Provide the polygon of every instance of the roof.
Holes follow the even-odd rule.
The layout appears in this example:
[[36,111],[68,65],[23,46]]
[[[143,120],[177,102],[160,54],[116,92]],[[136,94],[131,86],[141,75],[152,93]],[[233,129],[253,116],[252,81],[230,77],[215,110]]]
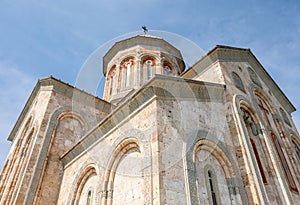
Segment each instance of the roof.
[[296,111],[296,109],[294,106],[284,93],[277,84],[251,51],[249,48],[241,48],[222,45],[217,45],[203,57],[192,66],[182,73],[181,76],[187,78],[187,77],[192,78],[192,76],[197,75],[193,68],[197,65],[198,67],[201,63],[203,65],[203,69],[208,63],[217,62],[215,61],[224,62],[233,61],[248,62],[253,70],[257,73],[261,80],[268,86],[270,90],[280,103],[285,110],[289,113]]
[[[104,100],[77,88],[66,83],[60,80],[53,77],[53,76],[49,76],[44,78],[39,79],[28,99],[11,132],[9,135],[8,140],[11,141],[13,140],[15,135],[27,114],[29,110],[41,87],[51,85],[55,87],[61,86],[64,88],[60,89],[56,88],[55,91],[58,92],[62,93],[66,96],[68,92],[69,93],[68,97],[72,97],[73,94],[76,93],[76,95],[84,95],[85,97],[84,96],[85,101],[81,103],[88,103],[89,101],[94,102],[92,99],[96,100],[98,102],[102,102],[107,104],[111,104],[110,103]],[[95,103],[92,105],[95,106]],[[70,92],[67,91],[72,91]]]
[[172,45],[163,39],[159,37],[148,35],[138,35],[133,37],[125,39],[115,43],[108,51],[104,56],[103,59],[103,74],[106,75],[107,69],[107,67],[109,63],[112,59],[119,51],[127,49],[138,45],[142,46],[159,47],[163,49],[167,52],[175,57],[182,72],[185,68],[185,65],[183,61],[183,58],[180,51]]

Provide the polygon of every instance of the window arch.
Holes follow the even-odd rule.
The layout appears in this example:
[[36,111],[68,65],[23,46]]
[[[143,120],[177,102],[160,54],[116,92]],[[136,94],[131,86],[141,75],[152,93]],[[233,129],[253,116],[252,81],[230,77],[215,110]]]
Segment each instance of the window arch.
[[132,57],[127,57],[129,58],[125,58],[121,63],[122,68],[122,72],[121,77],[122,77],[121,81],[124,83],[122,83],[124,87],[129,87],[131,85],[131,81],[132,75],[131,75],[134,64],[134,58]]
[[287,182],[290,189],[291,190],[295,192],[298,192],[298,190],[292,175],[290,168],[288,164],[287,159],[283,151],[282,147],[280,140],[276,134],[276,133],[284,136],[283,128],[281,126],[274,118],[275,113],[273,108],[272,106],[267,99],[262,93],[263,92],[259,90],[255,90],[254,92],[255,96],[257,99],[257,103],[258,107],[261,112],[263,117],[266,124],[264,125],[267,127],[266,132],[267,135],[270,136],[273,144],[273,146],[276,151],[279,161],[279,162],[284,173],[285,179]]
[[[92,190],[90,187],[87,192],[88,193],[83,193],[85,187],[87,182],[90,181],[91,181],[92,177],[96,176],[97,174],[96,170],[93,165],[88,165],[79,176],[75,182],[76,183],[75,186],[72,198],[72,205],[78,205],[83,201],[89,202],[91,205],[93,196]],[[86,195],[85,199],[81,197],[85,197],[84,196]],[[90,197],[89,195],[90,192]]]
[[216,175],[214,171],[210,169],[209,168],[206,172],[207,190],[209,194],[210,200],[212,203],[212,205],[216,205],[220,204],[220,199],[219,195],[217,182]]
[[[20,159],[21,153],[23,149],[22,146],[23,140],[28,133],[30,125],[32,124],[32,120],[33,118],[31,115],[26,122],[20,133],[20,137],[14,139],[14,150],[12,154],[11,159],[5,169],[2,170],[3,177],[0,182],[1,182],[0,192],[0,196],[4,194],[2,193],[6,190],[4,189],[9,189],[9,186],[7,186],[11,177],[14,177],[15,171],[18,168],[14,165],[17,164]],[[5,171],[5,175],[4,173]]]
[[276,151],[280,161],[280,163],[282,167],[287,181],[289,186],[292,191],[298,192],[298,190],[294,180],[287,162],[282,149],[281,145],[277,136],[273,133],[271,133],[271,137]]
[[290,126],[291,126],[290,120],[289,119],[285,111],[281,108],[279,109],[281,114],[281,115],[283,118],[284,122]]
[[111,69],[109,75],[109,94],[112,94],[115,82],[116,68],[115,64]]
[[[210,195],[211,186],[209,184],[209,180],[208,171],[211,171],[211,175],[213,184],[214,191],[216,194],[217,204],[230,204],[230,199],[234,198],[237,200],[232,204],[241,204],[240,198],[236,196],[243,192],[243,188],[238,188],[238,185],[234,179],[240,175],[237,172],[238,169],[235,165],[232,157],[220,141],[215,140],[215,138],[206,132],[205,137],[197,136],[193,142],[186,147],[192,148],[187,155],[187,163],[192,163],[191,169],[188,173],[187,180],[191,179],[190,184],[191,189],[195,190],[195,195],[191,197],[191,201],[195,200],[202,204],[212,204],[212,199]],[[218,193],[218,188],[222,188],[222,192]]]
[[172,66],[169,62],[164,62],[163,65],[163,74],[168,75],[170,75],[174,73],[174,70]]
[[259,141],[256,137],[259,133],[258,126],[255,122],[252,116],[249,112],[249,111],[242,107],[241,109],[243,113],[243,120],[247,130],[249,139],[251,144],[252,149],[254,153],[254,154],[258,167],[263,183],[266,184],[267,182],[266,176],[264,170],[257,147],[260,147]]
[[119,143],[114,151],[111,156],[110,160],[109,160],[107,168],[104,175],[104,181],[108,183],[103,183],[102,196],[102,204],[106,205],[109,204],[111,205],[113,202],[113,192],[116,174],[115,174],[119,165],[119,164],[124,157],[130,152],[137,152],[141,153],[140,145],[139,141],[135,138],[126,138]]
[[142,58],[142,62],[144,70],[143,73],[145,74],[145,78],[143,79],[148,80],[155,74],[155,69],[156,61],[154,57],[150,56],[145,56]]
[[242,81],[240,77],[236,72],[232,72],[232,76],[235,86],[242,91],[245,92],[245,89]]
[[255,84],[261,88],[262,88],[261,82],[260,81],[257,75],[253,70],[251,67],[247,67],[247,68],[250,78],[254,84]]
[[87,194],[87,200],[86,205],[91,205],[92,203],[92,190],[89,190]]
[[292,144],[295,151],[296,156],[299,163],[300,165],[300,149],[298,144],[293,138],[292,140]]

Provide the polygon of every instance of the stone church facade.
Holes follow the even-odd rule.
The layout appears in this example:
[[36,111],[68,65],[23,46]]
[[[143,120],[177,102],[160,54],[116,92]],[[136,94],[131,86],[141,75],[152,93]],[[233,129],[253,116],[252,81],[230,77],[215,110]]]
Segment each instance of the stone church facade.
[[48,204],[92,205],[127,204],[212,204],[300,204],[300,137],[291,116],[295,108],[249,49],[244,49],[225,46],[217,46],[187,70],[179,50],[161,38],[147,35],[139,35],[115,43],[103,58],[103,73],[106,78],[103,100],[52,77],[40,79],[33,90],[8,139],[12,142],[11,149],[1,173],[0,186],[0,204]]

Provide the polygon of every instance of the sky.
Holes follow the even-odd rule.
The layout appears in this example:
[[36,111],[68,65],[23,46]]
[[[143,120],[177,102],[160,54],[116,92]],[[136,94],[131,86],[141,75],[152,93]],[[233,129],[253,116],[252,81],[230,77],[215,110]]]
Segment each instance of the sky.
[[[121,35],[141,30],[141,26],[147,25],[148,29],[175,33],[194,42],[206,53],[217,45],[225,45],[251,49],[253,53],[287,96],[296,108],[300,109],[300,87],[298,81],[300,77],[300,1],[296,0],[269,1],[251,0],[246,1],[218,0],[75,0],[51,1],[47,0],[0,0],[0,170],[8,153],[10,146],[7,138],[15,123],[38,79],[51,75],[72,85],[76,85],[76,80],[84,63],[93,52],[107,42]],[[292,115],[297,127],[300,129],[300,111],[296,111]]]

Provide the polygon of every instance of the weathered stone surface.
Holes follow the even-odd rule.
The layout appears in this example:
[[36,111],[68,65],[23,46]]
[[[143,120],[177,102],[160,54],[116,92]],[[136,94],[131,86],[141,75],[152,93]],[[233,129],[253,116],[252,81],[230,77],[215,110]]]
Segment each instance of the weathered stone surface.
[[[107,78],[104,94],[105,98],[115,105],[90,95],[51,77],[40,80],[32,93],[9,138],[12,142],[12,147],[0,177],[0,204],[133,204],[213,204],[213,200],[218,204],[296,204],[300,199],[299,193],[300,165],[296,150],[300,144],[299,135],[290,115],[295,109],[254,56],[250,50],[223,46],[218,46],[197,62],[194,66],[178,76],[184,65],[182,61],[169,54],[181,54],[178,50],[160,39],[147,36],[138,36],[139,41],[134,43],[134,38],[116,44],[106,56],[104,72]],[[129,87],[124,76],[126,62],[133,63]],[[109,74],[112,69],[116,69],[116,83],[111,94]],[[154,64],[152,78],[148,80],[145,64],[149,60]],[[170,75],[165,66],[172,66],[176,73]],[[144,42],[140,46],[137,42]]]

